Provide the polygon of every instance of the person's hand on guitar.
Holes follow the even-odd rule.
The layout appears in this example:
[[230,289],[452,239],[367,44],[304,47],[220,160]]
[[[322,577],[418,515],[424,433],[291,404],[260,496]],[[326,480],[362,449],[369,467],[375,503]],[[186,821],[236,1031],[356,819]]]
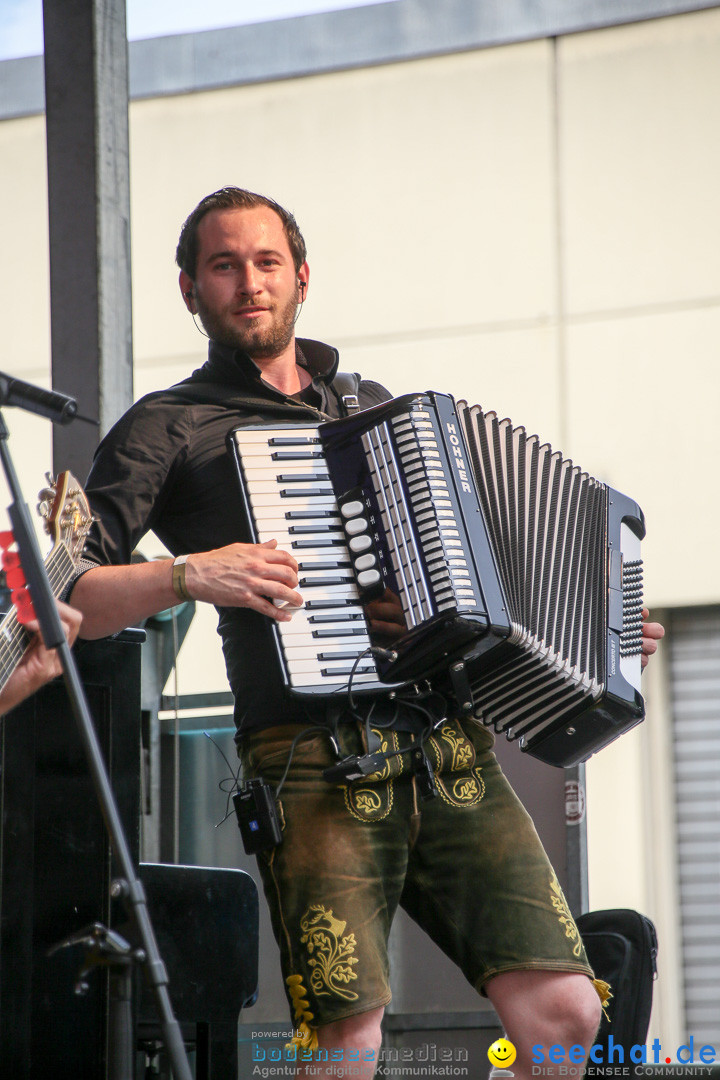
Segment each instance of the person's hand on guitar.
[[[0,716],[15,707],[45,684],[60,674],[62,670],[56,650],[47,650],[42,641],[37,620],[33,619],[23,625],[31,636],[29,645],[7,683],[0,693]],[[67,640],[71,644],[75,641],[82,621],[81,613],[58,600],[58,609]]]

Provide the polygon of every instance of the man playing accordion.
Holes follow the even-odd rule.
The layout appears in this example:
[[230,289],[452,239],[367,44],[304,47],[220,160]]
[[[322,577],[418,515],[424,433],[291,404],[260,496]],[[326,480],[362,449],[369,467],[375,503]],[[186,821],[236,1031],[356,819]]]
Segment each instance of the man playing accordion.
[[[205,197],[184,223],[177,251],[182,300],[210,337],[207,363],[178,385],[136,402],[99,446],[86,488],[95,518],[71,601],[83,614],[83,636],[102,637],[188,598],[216,605],[234,707],[244,779],[263,778],[281,804],[281,842],[257,856],[278,942],[292,1020],[301,1045],[336,1051],[311,1074],[333,1076],[353,1050],[353,1062],[367,1079],[374,1075],[384,1009],[390,999],[387,941],[395,910],[400,903],[458,965],[475,988],[490,999],[519,1055],[512,1068],[516,1077],[531,1077],[530,1048],[535,1044],[591,1047],[599,1023],[601,1004],[577,929],[531,821],[507,783],[494,757],[492,734],[474,719],[444,718],[436,703],[424,705],[425,715],[382,692],[355,700],[352,707],[322,700],[300,702],[285,692],[272,643],[271,622],[288,623],[302,602],[296,560],[273,541],[254,545],[236,490],[226,439],[232,429],[254,423],[314,423],[343,415],[343,394],[337,391],[338,354],[326,344],[295,338],[295,320],[310,286],[305,244],[293,216],[268,198],[232,187]],[[322,773],[346,756],[359,757],[373,748],[380,754],[378,769],[358,782],[325,780]],[[153,530],[176,558],[131,565],[131,552],[146,531]],[[410,763],[417,746],[433,762],[438,791],[434,798],[421,799],[422,776]],[[361,379],[356,388],[361,409],[389,399],[379,384]],[[395,618],[391,601],[375,601],[374,619],[391,637]],[[655,650],[662,627],[645,624],[644,659]]]

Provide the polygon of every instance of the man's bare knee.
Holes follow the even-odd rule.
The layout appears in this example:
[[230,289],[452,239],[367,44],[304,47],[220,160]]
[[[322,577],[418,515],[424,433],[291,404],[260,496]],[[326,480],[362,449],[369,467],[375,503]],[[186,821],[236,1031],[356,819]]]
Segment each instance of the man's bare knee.
[[583,975],[539,971],[535,972],[516,972],[496,977],[487,984],[487,992],[507,1031],[529,1036],[532,1031],[536,1042],[552,1041],[589,1047],[594,1039],[601,1020],[601,1002],[591,980]]
[[377,1050],[380,1045],[382,1037],[381,1024],[385,1009],[381,1007],[319,1027],[317,1033],[319,1045],[328,1048],[332,1047],[360,1049],[366,1047]]
[[318,1047],[327,1052],[327,1060],[323,1055],[313,1066],[312,1073],[301,1067],[297,1073],[297,1080],[302,1080],[311,1074],[316,1080],[331,1080],[339,1075],[343,1075],[348,1063],[352,1063],[355,1070],[354,1075],[363,1080],[373,1080],[382,1038],[381,1023],[385,1008],[381,1007],[318,1027],[317,1032]]
[[578,1044],[588,1048],[594,1040],[600,1024],[602,1013],[600,998],[591,980],[582,975],[566,981],[558,987],[559,993],[550,995],[544,1013],[549,1023],[555,1016],[564,1018],[561,1022],[567,1031],[564,1036],[570,1044]]

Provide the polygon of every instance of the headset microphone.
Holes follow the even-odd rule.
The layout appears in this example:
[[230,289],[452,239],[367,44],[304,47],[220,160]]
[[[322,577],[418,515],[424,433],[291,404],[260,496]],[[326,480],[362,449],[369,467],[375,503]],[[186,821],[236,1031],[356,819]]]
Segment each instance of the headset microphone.
[[300,299],[296,306],[296,309],[293,326],[297,323],[301,313],[305,298],[306,282],[298,279],[297,283],[300,294]]

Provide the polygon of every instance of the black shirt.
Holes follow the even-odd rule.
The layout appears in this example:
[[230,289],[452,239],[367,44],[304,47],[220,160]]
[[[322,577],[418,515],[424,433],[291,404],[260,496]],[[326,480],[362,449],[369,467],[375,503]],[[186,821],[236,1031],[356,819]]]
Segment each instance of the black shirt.
[[[144,534],[152,530],[173,555],[190,554],[251,540],[249,525],[243,513],[235,468],[225,445],[228,432],[249,423],[318,422],[343,416],[340,394],[332,388],[338,365],[338,352],[325,344],[304,339],[297,342],[297,362],[311,373],[312,383],[299,399],[287,396],[265,382],[253,361],[240,351],[210,342],[208,361],[183,383],[142,398],[122,417],[99,445],[85,489],[97,523],[92,526],[78,573],[99,565],[129,564],[133,551]],[[229,681],[236,699],[235,718],[239,730],[307,719],[306,708],[285,694],[268,618],[246,608],[219,608],[219,624]],[[358,398],[363,409],[391,398],[377,382],[359,381]]]

